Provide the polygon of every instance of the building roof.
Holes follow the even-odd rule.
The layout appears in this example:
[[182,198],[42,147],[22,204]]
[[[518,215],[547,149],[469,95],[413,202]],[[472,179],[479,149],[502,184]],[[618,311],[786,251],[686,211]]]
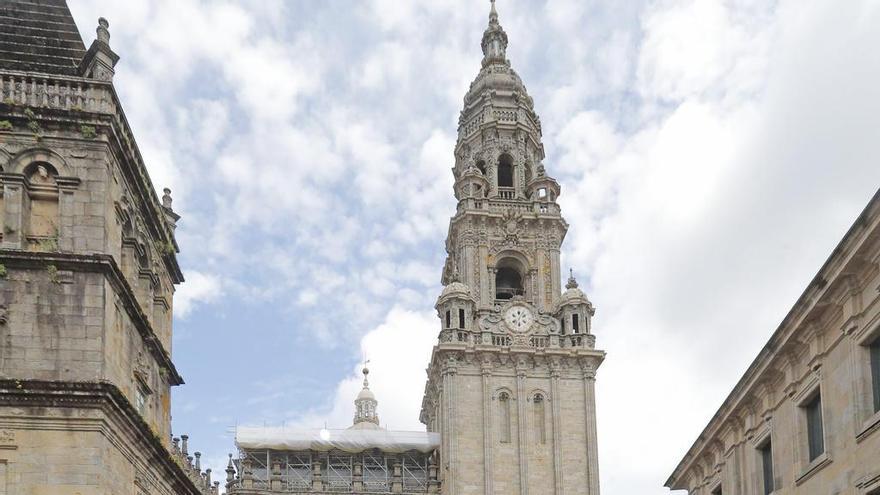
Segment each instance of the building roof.
[[835,288],[845,281],[848,268],[869,245],[876,246],[880,235],[880,188],[878,190],[835,248],[762,349],[667,480],[665,486],[673,490],[686,489],[684,476],[702,452],[715,436],[731,413],[743,400],[769,365],[778,358],[788,340],[792,339],[802,326],[801,324],[811,312],[819,310],[826,305]]
[[3,0],[0,4],[0,68],[10,70],[72,76],[78,75],[78,67],[86,52],[84,44],[65,0]]
[[317,451],[324,452],[332,450],[355,453],[373,449],[391,453],[401,453],[413,450],[424,453],[429,453],[439,448],[440,438],[439,433],[424,432],[362,429],[323,429],[297,430],[280,427],[245,427],[241,426],[236,428],[235,439],[236,446],[241,449],[265,449],[285,451]]

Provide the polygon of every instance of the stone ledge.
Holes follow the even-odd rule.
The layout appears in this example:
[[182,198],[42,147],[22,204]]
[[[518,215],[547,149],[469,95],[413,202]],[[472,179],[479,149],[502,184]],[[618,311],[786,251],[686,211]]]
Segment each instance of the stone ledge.
[[174,459],[162,440],[150,427],[124,395],[118,387],[108,382],[73,382],[1,379],[0,384],[0,406],[78,408],[99,409],[114,417],[127,426],[147,448],[144,452],[151,452],[153,461],[159,463],[171,475],[169,480],[175,487],[176,493],[199,495],[203,493],[192,481]]

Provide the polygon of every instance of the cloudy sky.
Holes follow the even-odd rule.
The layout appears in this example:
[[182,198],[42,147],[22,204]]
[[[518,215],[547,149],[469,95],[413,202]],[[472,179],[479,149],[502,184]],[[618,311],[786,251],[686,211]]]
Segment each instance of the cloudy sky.
[[[487,21],[487,0],[152,1],[69,0],[87,45],[92,41],[98,15],[110,20],[111,45],[121,56],[115,81],[156,187],[172,187],[180,222],[181,261],[187,280],[175,297],[174,359],[188,383],[175,391],[173,410],[175,433],[187,433],[217,470],[232,447],[231,429],[235,424],[350,425],[361,357],[369,355],[382,423],[397,429],[416,429],[427,360],[439,326],[432,308],[439,286],[447,222],[454,209],[451,168],[461,99],[480,66],[479,41]],[[880,3],[876,0],[671,0],[667,1],[499,0],[500,20],[510,36],[509,58],[528,86],[544,125],[547,170],[563,184],[562,207],[571,227],[564,246],[564,267],[573,266],[598,309],[594,329],[608,357],[598,376],[600,463],[605,495],[662,494],[666,478],[880,183],[880,29]]]

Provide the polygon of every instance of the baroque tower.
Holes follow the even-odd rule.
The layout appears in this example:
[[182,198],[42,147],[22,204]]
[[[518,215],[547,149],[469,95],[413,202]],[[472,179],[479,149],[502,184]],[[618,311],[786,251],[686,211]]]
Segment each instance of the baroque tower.
[[562,293],[560,248],[568,227],[557,203],[561,186],[544,170],[541,123],[524,85],[506,57],[507,40],[493,1],[488,26],[482,37],[483,66],[465,96],[459,124],[453,172],[457,210],[450,222],[446,244],[447,258],[442,274],[443,290],[436,305],[440,322],[439,340],[433,349],[420,418],[430,432],[441,433],[439,472],[443,495],[512,494],[599,495],[594,382],[596,371],[606,354],[596,349],[590,322],[595,309],[571,275]]

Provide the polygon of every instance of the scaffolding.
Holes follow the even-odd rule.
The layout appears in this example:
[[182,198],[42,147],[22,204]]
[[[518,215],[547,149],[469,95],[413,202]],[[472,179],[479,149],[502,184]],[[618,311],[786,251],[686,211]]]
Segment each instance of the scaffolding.
[[436,478],[436,468],[431,465],[432,454],[413,451],[402,453],[390,453],[375,449],[354,454],[341,451],[322,452],[318,451],[281,451],[266,449],[241,449],[235,465],[238,475],[229,493],[234,494],[238,488],[263,490],[273,493],[310,493],[314,490],[329,493],[355,493],[389,494],[394,492],[408,494],[437,493],[431,490],[433,475],[434,488],[440,488]]

